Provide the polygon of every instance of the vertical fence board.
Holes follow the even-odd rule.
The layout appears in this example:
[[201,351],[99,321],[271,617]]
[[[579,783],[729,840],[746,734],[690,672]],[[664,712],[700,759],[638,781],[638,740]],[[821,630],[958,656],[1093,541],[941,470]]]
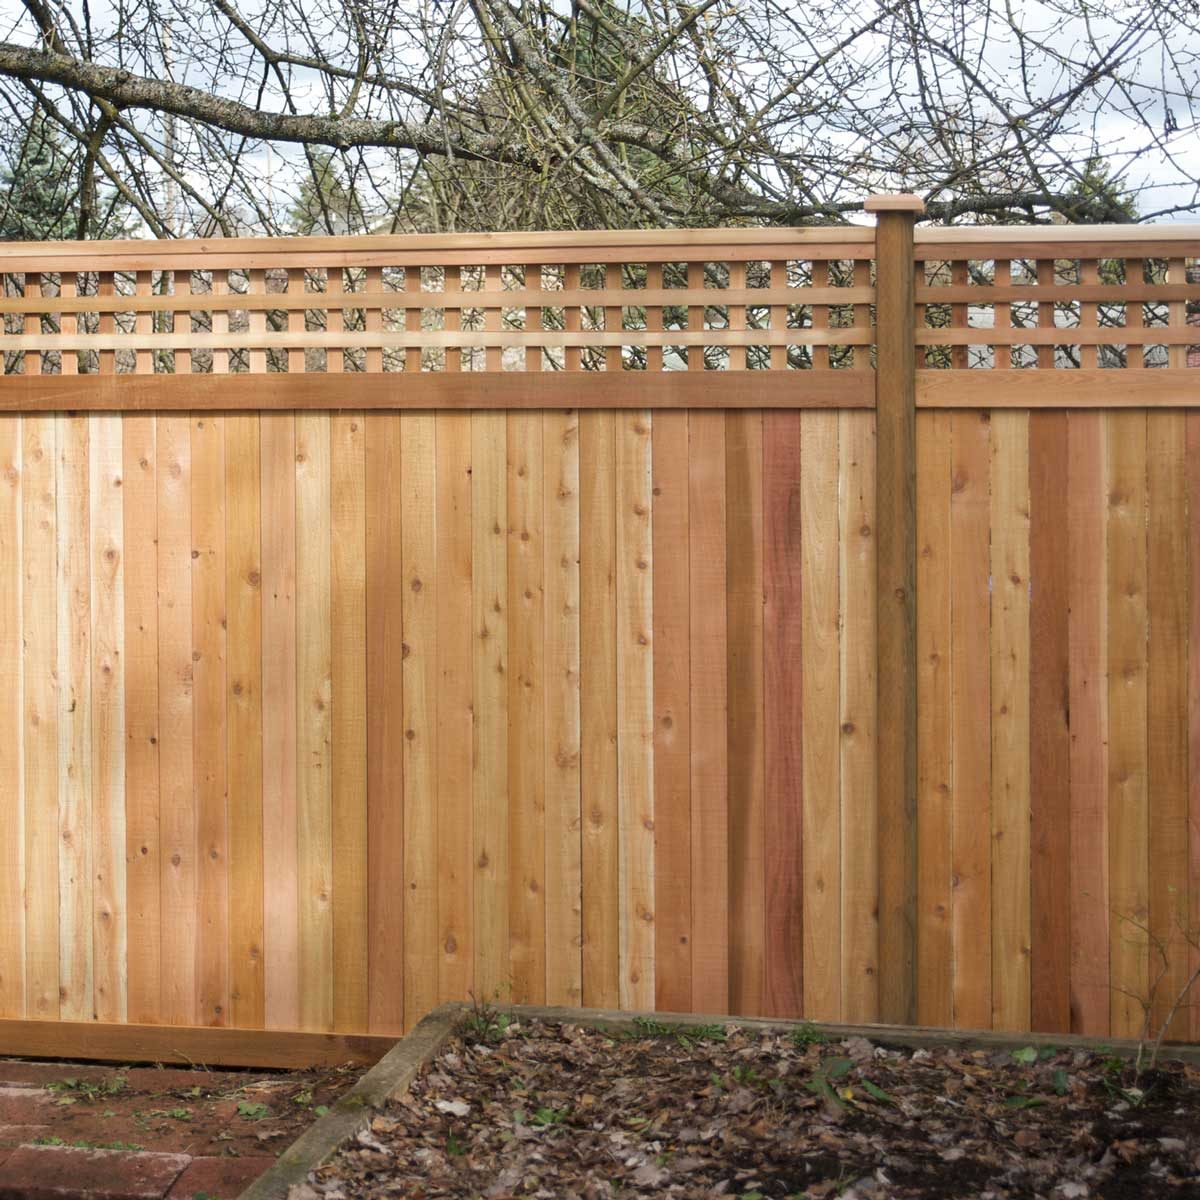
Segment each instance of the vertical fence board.
[[543,554],[545,622],[543,647],[545,691],[544,750],[546,833],[546,1001],[550,1004],[582,1004],[581,754],[580,697],[580,503],[579,420],[577,412],[547,412],[542,416],[544,537]]
[[23,764],[25,852],[25,1013],[30,1018],[57,1018],[60,1012],[59,967],[58,707],[56,570],[57,522],[56,469],[56,418],[28,415],[22,418],[22,587],[21,591]]
[[330,590],[332,711],[330,725],[333,914],[334,1028],[361,1032],[368,1028],[368,887],[366,863],[368,833],[366,704],[365,487],[365,415],[352,410],[330,416]]
[[89,485],[89,418],[85,415],[56,416],[56,439],[58,667],[59,965],[60,1012],[64,1019],[86,1020],[93,1018],[92,865],[91,820],[92,798],[91,690],[91,619]]
[[304,1029],[329,1030],[334,1024],[333,874],[331,760],[332,649],[331,644],[331,442],[329,414],[317,412],[296,415],[296,490],[297,800],[299,925],[300,1019]]
[[437,717],[438,843],[439,1000],[459,999],[473,989],[472,812],[472,572],[471,419],[468,414],[439,413],[436,418],[436,564],[438,685],[436,700]]
[[690,747],[690,690],[689,559],[686,550],[689,529],[688,412],[658,411],[653,416],[652,459],[654,709],[655,887],[655,1006],[664,1011],[688,1011],[692,1002],[691,930],[692,922]]
[[260,424],[258,414],[231,414],[226,417],[225,494],[226,498],[227,726],[229,834],[229,957],[230,1025],[259,1029],[265,1021],[264,932],[263,730],[262,687],[263,676],[261,514]]
[[22,780],[23,739],[22,732],[22,556],[21,539],[22,517],[21,458],[22,417],[7,414],[0,417],[0,794],[5,800],[0,805],[0,911],[7,915],[0,923],[0,1017],[21,1017],[25,1010],[25,924],[24,915],[25,865],[25,803]]
[[620,1001],[623,1008],[652,1009],[655,1000],[653,718],[653,598],[651,413],[635,410],[617,417],[616,473],[618,494],[617,545],[617,702],[620,870]]
[[1098,412],[1072,412],[1068,419],[1068,511],[1070,779],[1071,947],[1070,981],[1072,1032],[1101,1036],[1109,1031],[1109,925],[1107,824],[1108,812],[1107,554],[1100,551],[1106,546],[1107,490],[1106,416]]
[[545,724],[543,546],[543,459],[541,415],[537,411],[507,414],[507,527],[508,695],[509,893],[509,974],[514,1002],[543,1003],[545,995]]
[[473,700],[474,725],[473,792],[475,970],[476,994],[481,1003],[505,998],[509,980],[509,909],[507,883],[509,875],[508,681],[509,647],[507,544],[508,514],[506,472],[507,439],[505,413],[475,412],[472,421]]
[[1109,414],[1108,608],[1109,714],[1109,845],[1111,1033],[1116,1036],[1137,1036],[1142,1024],[1141,1001],[1148,996],[1149,974],[1146,928],[1149,916],[1148,875],[1147,653],[1146,470],[1147,461],[1146,412],[1135,411]]
[[763,582],[764,586],[763,669],[765,892],[766,943],[765,948],[764,1013],[775,1016],[798,1016],[803,1010],[804,938],[802,808],[804,801],[802,786],[802,622],[803,556],[801,504],[801,415],[797,412],[769,413],[763,417]]
[[194,778],[191,478],[191,419],[185,414],[170,416],[160,415],[157,428],[159,661],[158,666],[161,892],[163,919],[161,950],[162,1018],[171,1024],[196,1024],[196,818]]
[[953,770],[951,625],[953,572],[951,555],[952,455],[952,414],[932,412],[917,414],[918,619],[918,808],[917,980],[916,1015],[922,1025],[947,1026],[953,1023],[954,950],[953,937],[953,875],[954,799],[951,783]]
[[367,897],[369,930],[368,963],[369,1030],[378,1034],[404,1032],[404,805],[403,530],[401,421],[399,413],[371,413],[366,416],[365,480],[366,502],[366,596]]
[[1033,1029],[1068,1033],[1070,1026],[1070,798],[1068,566],[1067,413],[1039,412],[1030,415],[1029,440],[1030,538],[1030,657],[1031,951],[1031,1019]]
[[812,1019],[836,1019],[842,1012],[840,956],[842,940],[841,892],[839,603],[838,414],[807,412],[802,415],[800,484],[804,587],[802,597],[802,790],[803,794],[804,1014]]
[[226,651],[225,427],[222,415],[207,413],[194,417],[191,440],[193,674],[193,739],[196,818],[197,1014],[201,1024],[225,1025],[228,1018],[229,977],[228,944],[228,843],[226,711]]
[[89,417],[91,585],[92,596],[91,673],[93,788],[92,825],[88,835],[93,848],[93,883],[94,1017],[101,1021],[124,1021],[127,1016],[125,683],[123,471],[122,417],[114,414],[96,414]]
[[726,531],[726,413],[693,411],[689,420],[690,661],[692,872],[692,1006],[699,1012],[721,1012],[729,1007],[729,876],[728,843]]
[[842,928],[842,1018],[855,1022],[879,1021],[880,944],[879,845],[876,785],[877,723],[875,632],[875,448],[873,418],[868,414],[844,412],[839,414],[839,566],[840,780]]
[[730,1011],[754,1015],[764,1012],[765,925],[764,758],[763,463],[763,416],[752,410],[728,415],[726,477],[728,645],[727,649],[730,903]]
[[580,520],[582,784],[583,990],[585,1005],[612,1007],[619,1003],[619,887],[616,678],[616,536],[615,421],[612,412],[594,411],[580,414]]
[[159,641],[156,417],[152,415],[126,415],[121,420],[123,440],[124,601],[125,753],[127,968],[127,1013],[129,1021],[143,1023],[160,1021],[160,956],[162,921],[160,882],[160,827],[158,669]]
[[[1186,415],[1186,454],[1188,465],[1188,531],[1190,611],[1189,615],[1188,732],[1189,771],[1188,786],[1188,857],[1189,865],[1188,928],[1200,931],[1200,413],[1193,411]],[[1190,1038],[1200,1042],[1200,1004],[1194,1004],[1190,1010]],[[1200,938],[1191,948],[1188,963],[1190,972],[1200,971]]]
[[[438,935],[437,879],[439,786],[436,774],[437,684],[438,655],[437,628],[436,519],[432,501],[436,494],[436,431],[433,413],[404,413],[400,420],[401,481],[402,601],[403,784],[404,880],[404,1010],[409,1027],[437,1005]],[[379,979],[379,987],[397,986],[394,980]]]
[[992,889],[993,1022],[1001,1029],[1026,1030],[1030,1024],[1030,922],[1029,833],[1030,812],[1029,743],[1029,413],[1014,410],[992,413],[992,545],[991,728],[992,750]]
[[263,413],[260,419],[261,465],[262,635],[262,793],[264,908],[264,1021],[269,1028],[299,1027],[299,948],[297,682],[296,418],[291,412]]
[[990,531],[991,486],[990,481],[991,425],[988,413],[957,412],[953,414],[951,476],[951,689],[953,873],[954,1025],[967,1028],[989,1028],[992,1023],[992,977],[991,798],[990,600],[991,592]]
[[[1187,508],[1186,416],[1185,412],[1150,412],[1147,421],[1147,488],[1148,510],[1147,593],[1149,630],[1147,696],[1149,928],[1153,946],[1152,979],[1164,971],[1152,997],[1152,1031],[1161,1029],[1188,978],[1188,946],[1185,934],[1189,926],[1188,889],[1188,607],[1189,573]],[[1172,1023],[1168,1036],[1183,1036],[1187,1023],[1186,1011]]]

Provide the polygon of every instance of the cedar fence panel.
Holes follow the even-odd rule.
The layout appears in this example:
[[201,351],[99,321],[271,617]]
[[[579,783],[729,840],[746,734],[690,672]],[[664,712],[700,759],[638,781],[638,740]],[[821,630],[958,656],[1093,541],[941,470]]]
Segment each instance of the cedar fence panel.
[[[915,230],[913,204],[883,199],[875,228],[21,245],[4,246],[0,394],[0,1018],[389,1034],[407,1029],[440,1000],[464,998],[1136,1035],[1164,947],[1168,966],[1152,1004],[1159,1018],[1190,965],[1183,929],[1200,923],[1200,238],[1188,228]],[[1172,1032],[1200,1036],[1195,1009]]]

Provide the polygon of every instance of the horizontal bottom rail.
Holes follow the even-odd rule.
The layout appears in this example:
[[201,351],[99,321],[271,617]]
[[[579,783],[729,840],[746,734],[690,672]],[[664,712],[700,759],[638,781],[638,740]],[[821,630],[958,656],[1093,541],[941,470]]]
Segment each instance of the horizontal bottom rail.
[[349,1065],[372,1066],[390,1050],[399,1037],[377,1035],[204,1027],[100,1023],[42,1020],[0,1019],[0,1055],[30,1058],[60,1058],[130,1063],[136,1062],[295,1069]]
[[100,411],[317,409],[322,410],[398,409],[439,410],[704,408],[719,409],[873,408],[875,377],[870,370],[725,370],[650,372],[465,372],[194,374],[110,374],[6,376],[0,383],[0,411]]
[[1027,409],[1200,407],[1200,370],[1188,368],[1096,369],[979,369],[964,370],[920,369],[916,372],[916,402],[918,408],[1004,408]]

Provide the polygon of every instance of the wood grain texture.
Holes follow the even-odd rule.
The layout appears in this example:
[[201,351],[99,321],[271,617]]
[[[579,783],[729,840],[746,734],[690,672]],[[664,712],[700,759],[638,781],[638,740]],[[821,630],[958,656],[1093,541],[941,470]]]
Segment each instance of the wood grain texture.
[[764,570],[763,413],[750,411],[728,415],[726,444],[727,600],[727,668],[729,712],[727,742],[729,784],[730,1008],[735,1012],[758,1016],[765,1011],[764,987],[766,958],[764,672]]
[[[1163,948],[1150,968],[1156,973],[1162,966],[1164,974],[1152,1000],[1152,1029],[1162,1028],[1188,979],[1189,948],[1185,934],[1189,929],[1188,743],[1189,573],[1186,413],[1161,411],[1147,416],[1147,599],[1148,617],[1147,704],[1149,929],[1154,944]],[[1182,1037],[1186,1034],[1187,1013],[1173,1020],[1168,1037]]]
[[25,1015],[34,1020],[60,1017],[59,931],[58,738],[58,617],[56,564],[57,524],[56,417],[24,417],[21,422],[22,444],[22,587],[21,591],[23,760],[25,856]]
[[367,830],[369,1025],[371,1033],[401,1033],[404,1028],[404,794],[402,465],[399,414],[367,414],[366,419],[365,487],[366,491],[366,654]]
[[331,1031],[335,1020],[333,964],[334,904],[331,756],[332,723],[331,572],[330,420],[327,414],[303,414],[296,417],[296,611],[298,907],[299,1015],[302,1028]]
[[1149,996],[1148,889],[1147,637],[1148,629],[1146,512],[1147,414],[1133,412],[1109,415],[1107,552],[1108,556],[1108,796],[1110,936],[1110,1033],[1119,1036],[1136,1036],[1142,1021],[1141,1000]]
[[230,1024],[243,1028],[261,1028],[265,1021],[263,767],[263,600],[262,596],[260,426],[257,414],[232,414],[226,418],[225,496],[226,506],[227,736],[229,837],[229,952]]
[[580,480],[579,414],[568,411],[542,414],[543,473],[544,673],[544,751],[546,836],[546,1001],[551,1004],[582,1004],[581,715]]
[[1072,867],[1070,855],[1069,606],[1068,545],[1068,476],[1063,467],[1068,457],[1068,415],[1064,412],[1035,412],[1029,417],[1030,548],[1030,848],[1032,936],[1031,947],[1031,1022],[1034,1029],[1058,1032],[1070,1032],[1070,904]]
[[953,414],[951,480],[952,627],[951,632],[951,732],[953,743],[953,934],[955,965],[953,992],[954,1025],[966,1028],[990,1028],[993,1020],[991,826],[991,667],[989,646],[992,575],[990,555],[991,460],[991,422],[988,414],[970,412]]
[[115,1022],[127,1020],[126,811],[124,616],[123,440],[120,416],[99,415],[89,418],[91,593],[91,671],[93,794],[89,840],[93,848],[93,1013],[97,1020]]
[[764,980],[764,1011],[769,1016],[798,1016],[802,1012],[804,975],[803,820],[802,632],[803,554],[801,503],[801,414],[771,414],[763,417],[763,581],[764,585],[763,668],[765,893],[766,946]]
[[918,680],[918,761],[917,1020],[924,1025],[947,1026],[953,1024],[954,937],[953,916],[954,813],[952,713],[952,609],[953,571],[951,528],[953,439],[951,414],[920,413],[917,420],[917,485],[918,551],[917,580],[919,603],[917,660]]
[[617,704],[620,871],[620,1001],[623,1008],[651,1008],[655,1000],[654,860],[653,671],[653,574],[651,414],[647,411],[619,415],[617,422],[616,475],[618,494],[616,578],[617,606]]
[[159,641],[157,484],[157,420],[151,416],[135,416],[121,419],[123,442],[124,602],[125,774],[124,782],[127,938],[127,1017],[133,1023],[154,1022],[160,1015],[162,913],[160,867],[160,816],[158,671]]
[[429,499],[436,495],[436,430],[434,414],[403,414],[400,418],[400,451],[402,578],[401,586],[403,727],[404,1010],[409,1028],[438,1004],[438,817],[441,796],[437,772],[438,633],[437,618],[439,599],[436,565],[436,510]]
[[[1190,605],[1188,636],[1192,651],[1189,657],[1188,690],[1189,770],[1188,791],[1189,928],[1200,929],[1200,654],[1195,653],[1200,647],[1200,467],[1200,413],[1189,413],[1186,419],[1185,439],[1188,462],[1188,530]],[[1190,1035],[1193,1040],[1200,1040],[1200,1005],[1191,1008]],[[1200,946],[1193,946],[1189,955],[1189,969],[1194,972],[1200,969]]]
[[662,1011],[689,1011],[692,1003],[691,933],[692,925],[690,730],[690,641],[689,556],[682,551],[688,541],[689,517],[688,413],[655,413],[652,454],[654,710],[655,888],[655,1006]]
[[841,893],[839,603],[838,416],[806,413],[802,415],[800,481],[804,587],[802,594],[802,790],[803,796],[804,1014],[816,1020],[842,1010],[841,965],[842,928]]
[[334,1026],[338,1031],[365,1032],[368,1027],[368,882],[366,864],[368,838],[367,761],[365,435],[365,414],[353,411],[330,416],[330,659],[332,706],[330,733],[333,916]]
[[191,420],[184,416],[159,418],[157,432],[159,641],[158,682],[159,728],[161,898],[163,917],[161,951],[162,1018],[171,1024],[196,1025],[196,811],[194,791],[193,652],[191,561]]
[[616,677],[616,537],[615,422],[612,413],[580,413],[581,637],[583,956],[583,989],[585,1005],[611,1007],[619,1004],[619,882]]
[[1030,1028],[1030,911],[1029,580],[1029,415],[1018,410],[993,413],[991,480],[992,544],[991,730],[993,1023],[999,1028],[1022,1030]]
[[472,660],[473,648],[472,595],[472,451],[471,418],[464,414],[442,414],[436,417],[437,460],[436,473],[436,557],[438,678],[437,697],[438,861],[439,1000],[446,1001],[470,994],[473,988],[472,750],[473,740]]
[[543,642],[545,621],[544,592],[544,493],[541,413],[507,415],[507,498],[508,728],[509,862],[509,972],[514,1002],[543,1003],[545,998],[546,912],[545,879],[546,841],[545,677]]
[[22,648],[22,420],[16,416],[0,420],[0,794],[8,798],[0,808],[0,908],[8,917],[0,926],[0,1017],[23,1017],[25,1010],[24,896],[25,884],[25,806],[23,789]]
[[64,1019],[93,1019],[92,864],[91,626],[89,441],[88,417],[64,415],[55,418],[55,463],[57,511],[57,680],[58,728],[59,986],[60,1013]]
[[881,968],[880,913],[880,849],[876,775],[878,728],[877,715],[875,555],[875,428],[870,414],[839,414],[839,605],[840,735],[842,939],[841,955],[842,1011],[851,1021],[879,1021]]
[[196,414],[191,427],[191,483],[193,686],[197,941],[196,1000],[199,1024],[222,1025],[228,1023],[229,993],[228,923],[229,869],[228,790],[226,720],[226,666],[227,644],[225,493],[225,423],[220,415]]
[[729,866],[728,843],[727,649],[726,414],[692,412],[689,422],[689,589],[691,758],[692,1004],[699,1011],[715,1011],[729,1006]]
[[479,999],[484,1002],[504,997],[509,986],[509,821],[508,724],[509,718],[508,573],[507,552],[508,530],[506,417],[502,414],[478,413],[472,414],[472,519],[473,689],[474,737],[472,795],[475,981]]
[[1070,982],[1072,1032],[1100,1036],[1109,1033],[1109,976],[1108,809],[1107,554],[1097,552],[1107,542],[1108,477],[1106,441],[1107,416],[1098,412],[1072,412],[1068,419],[1068,513],[1070,777],[1071,951]]
[[264,984],[264,1019],[268,1028],[297,1028],[300,1024],[299,985],[299,918],[297,772],[297,639],[296,419],[292,413],[265,413],[260,416],[261,487],[262,621],[263,851],[263,942],[266,965]]
[[915,1020],[915,960],[917,729],[916,624],[916,400],[913,211],[881,211],[876,232],[877,319],[876,376],[877,493],[884,498],[876,520],[876,587],[878,704],[889,717],[878,729],[876,764],[880,877],[880,1015],[885,1022]]

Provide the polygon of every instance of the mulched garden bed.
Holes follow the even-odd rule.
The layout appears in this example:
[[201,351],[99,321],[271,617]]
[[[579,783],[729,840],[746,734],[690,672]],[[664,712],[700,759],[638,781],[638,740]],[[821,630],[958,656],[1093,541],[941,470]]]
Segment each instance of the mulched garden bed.
[[1027,1197],[1063,1200],[1200,1196],[1200,1068],[1171,1062],[1136,1078],[1129,1063],[1102,1054],[1071,1050],[905,1050],[885,1048],[859,1038],[829,1043],[811,1026],[786,1034],[717,1026],[676,1029],[644,1021],[628,1036],[483,1013],[472,1015],[401,1101],[392,1102],[362,1134],[292,1191],[292,1200],[380,1197],[578,1197],[584,1200],[627,1196],[868,1198]]

